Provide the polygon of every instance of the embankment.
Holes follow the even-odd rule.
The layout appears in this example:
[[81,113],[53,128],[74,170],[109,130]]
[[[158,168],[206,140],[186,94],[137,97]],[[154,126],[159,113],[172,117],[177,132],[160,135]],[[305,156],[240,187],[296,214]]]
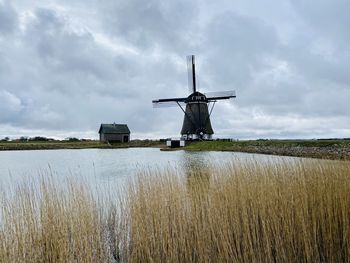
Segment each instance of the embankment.
[[255,153],[276,155],[302,157],[326,159],[350,160],[350,140],[269,140],[265,141],[254,140],[250,141],[233,141],[231,142],[217,141],[195,142],[188,145],[185,149],[191,151],[229,151],[240,152]]

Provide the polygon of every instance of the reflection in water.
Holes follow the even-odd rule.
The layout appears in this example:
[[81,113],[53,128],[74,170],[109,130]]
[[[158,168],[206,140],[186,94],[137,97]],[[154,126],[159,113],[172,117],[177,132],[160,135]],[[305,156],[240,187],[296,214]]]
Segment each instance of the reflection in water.
[[206,152],[183,152],[185,153],[181,156],[181,160],[183,164],[187,171],[191,171],[200,170],[204,168],[208,168],[210,165],[210,159],[209,161],[210,155]]
[[211,163],[208,157],[210,157],[202,153],[196,153],[188,152],[182,156],[184,171],[186,178],[187,190],[192,202],[191,206],[193,211],[198,210],[198,201],[206,200],[210,185],[210,177],[212,172]]

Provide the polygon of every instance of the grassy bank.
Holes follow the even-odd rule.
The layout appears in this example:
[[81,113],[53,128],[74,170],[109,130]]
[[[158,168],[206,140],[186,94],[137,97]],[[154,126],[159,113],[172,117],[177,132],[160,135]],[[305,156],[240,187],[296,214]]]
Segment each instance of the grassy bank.
[[[304,157],[308,157],[326,159],[333,159],[350,160],[350,140],[265,140],[252,140],[250,141],[214,141],[194,142],[186,146],[184,150],[193,151],[230,151],[254,153]],[[162,148],[166,150],[178,150],[174,149],[166,148],[165,143],[157,140],[134,140],[128,143],[113,143],[115,144],[102,143],[97,140],[68,141],[26,141],[22,142],[10,141],[4,141],[0,142],[0,150],[37,150],[60,149],[75,149],[98,148],[107,149],[137,147],[153,147]]]
[[165,144],[158,141],[148,140],[134,140],[127,143],[112,143],[114,144],[103,143],[97,140],[88,141],[32,141],[18,142],[14,141],[4,142],[0,142],[0,150],[38,150],[61,149],[76,149],[99,148],[103,148],[107,149],[112,148],[118,148],[141,147],[160,147]]
[[201,262],[350,262],[350,229],[349,225],[350,211],[350,165],[348,162],[310,161],[287,163],[237,163],[212,169],[189,172],[183,176],[171,170],[163,171],[145,172],[129,185],[122,197],[117,198],[112,195],[105,199],[96,199],[86,185],[75,182],[67,182],[65,186],[43,178],[38,190],[30,183],[15,187],[14,196],[4,196],[1,200],[2,214],[0,232],[0,262]]
[[230,142],[220,141],[216,141],[194,142],[188,145],[185,149],[191,151],[232,151],[267,154],[315,158],[328,159],[343,159],[350,160],[350,140],[253,140],[249,141],[234,141]]

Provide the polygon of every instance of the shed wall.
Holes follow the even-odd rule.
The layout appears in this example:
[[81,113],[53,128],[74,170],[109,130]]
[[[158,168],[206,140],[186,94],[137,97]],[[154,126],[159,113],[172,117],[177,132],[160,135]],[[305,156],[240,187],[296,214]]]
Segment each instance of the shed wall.
[[112,142],[124,142],[124,141],[124,137],[126,139],[125,141],[128,142],[130,141],[130,135],[128,134],[108,134],[100,133],[100,141],[105,142],[107,141]]

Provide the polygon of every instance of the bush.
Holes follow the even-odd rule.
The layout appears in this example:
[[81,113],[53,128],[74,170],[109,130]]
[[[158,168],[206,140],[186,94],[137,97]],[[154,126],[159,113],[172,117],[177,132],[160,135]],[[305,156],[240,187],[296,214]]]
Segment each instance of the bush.
[[74,137],[71,137],[66,139],[70,142],[76,142],[81,141],[79,139]]
[[37,136],[36,137],[30,138],[29,141],[49,141],[50,139],[45,137]]

